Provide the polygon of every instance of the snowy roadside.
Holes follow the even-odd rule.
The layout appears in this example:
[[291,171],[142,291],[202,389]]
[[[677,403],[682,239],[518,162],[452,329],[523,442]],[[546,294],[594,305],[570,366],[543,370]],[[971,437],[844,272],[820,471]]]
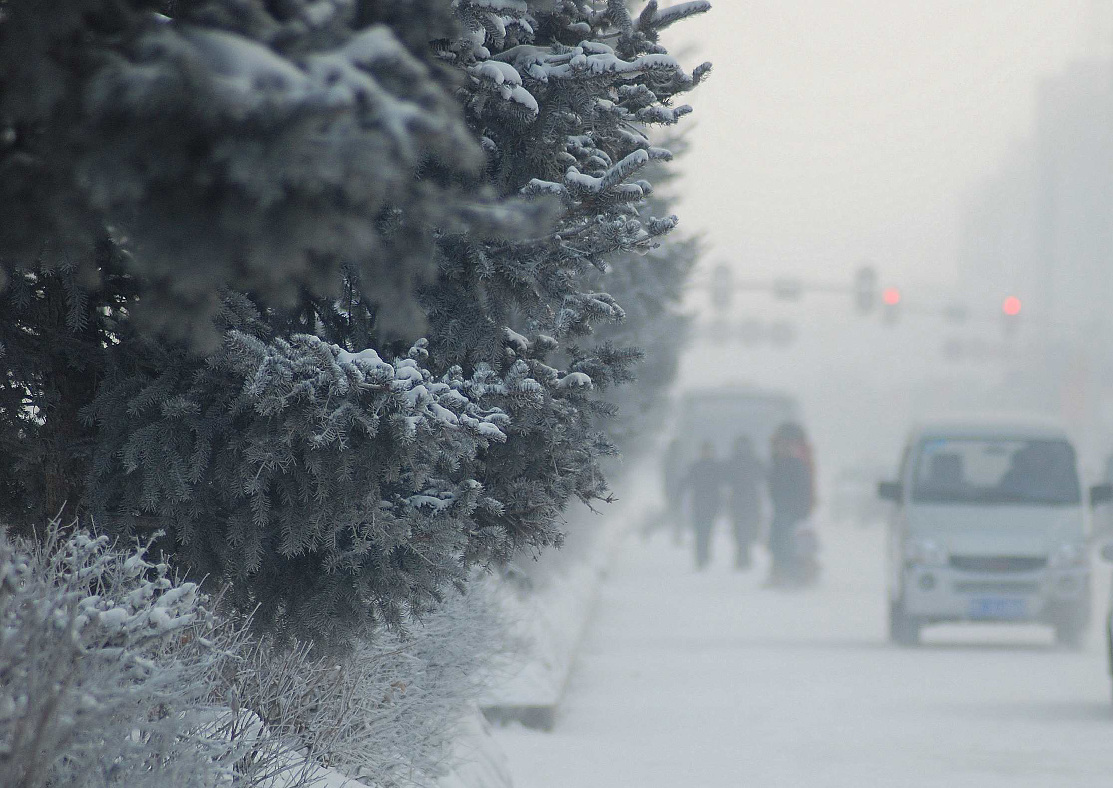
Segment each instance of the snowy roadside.
[[[446,759],[451,768],[433,784],[438,788],[515,788],[508,757],[492,730],[492,723],[517,722],[545,729],[551,728],[582,639],[594,613],[601,587],[617,551],[632,529],[642,526],[658,505],[655,495],[642,494],[640,479],[656,479],[651,468],[639,468],[619,490],[619,500],[598,515],[585,509],[569,519],[570,550],[552,558],[517,586],[512,582],[500,583],[498,593],[508,621],[514,622],[513,640],[523,645],[509,664],[498,671],[500,678],[491,681],[490,688],[460,720]],[[287,788],[295,776],[312,788],[375,788],[366,778],[352,778],[335,769],[291,763],[288,771],[274,777],[267,788]]]
[[599,514],[583,509],[570,519],[570,539],[583,540],[574,547],[575,556],[526,581],[526,588],[515,594],[509,589],[504,599],[510,621],[517,622],[516,634],[526,645],[516,663],[506,673],[508,678],[495,684],[479,701],[486,717],[497,723],[518,722],[529,727],[547,730],[551,728],[580,644],[595,609],[601,586],[617,550],[630,530],[643,525],[658,506],[657,496],[649,493],[650,485],[645,481],[657,478],[652,463],[643,462],[628,474],[618,493],[618,500]]
[[[448,757],[454,767],[434,783],[438,788],[514,788],[507,757],[491,734],[490,726],[476,705],[460,720],[456,737]],[[266,788],[376,788],[369,778],[357,778],[346,775],[340,770],[320,765],[307,760],[301,755],[276,753],[271,767],[272,775],[260,784]],[[261,725],[258,729],[263,741],[266,737]]]
[[920,648],[903,649],[886,642],[886,529],[831,525],[822,528],[825,572],[817,588],[794,593],[763,588],[768,553],[760,549],[754,571],[739,573],[731,566],[729,534],[718,529],[711,568],[696,573],[689,556],[660,532],[648,541],[628,539],[609,574],[553,733],[541,733],[513,725],[495,732],[509,758],[517,788],[701,787],[838,788],[877,786],[969,788],[1102,788],[1113,784],[1113,755],[1102,617],[1108,605],[1109,569],[1095,566],[1093,629],[1084,650],[1057,648],[1050,629],[1030,626],[956,625],[931,629]]
[[491,688],[481,699],[480,704],[488,718],[498,722],[518,721],[530,727],[551,728],[555,711],[563,692],[576,650],[596,601],[605,566],[604,558],[594,558],[571,566],[546,580],[543,586],[518,594],[508,593],[505,604],[516,625],[517,632],[528,644],[514,667],[510,668],[508,680]]
[[437,788],[513,788],[513,782],[507,757],[492,734],[490,725],[477,705],[461,723],[459,735],[455,742],[451,757],[455,765],[452,770],[438,781]]
[[[643,526],[659,505],[646,481],[656,479],[653,467],[638,467],[616,493],[620,499],[603,510],[604,517],[584,509],[569,518],[569,548],[560,555],[550,557],[519,583],[501,582],[498,593],[508,621],[514,622],[513,640],[523,645],[476,704],[460,719],[446,762],[452,767],[435,782],[436,788],[515,788],[508,757],[491,724],[514,722],[548,730],[553,723],[582,640],[592,619],[604,580],[620,546],[633,529]],[[335,769],[312,767],[306,783],[314,788],[373,788],[372,782],[346,776]],[[286,788],[283,776],[278,776],[268,788]]]

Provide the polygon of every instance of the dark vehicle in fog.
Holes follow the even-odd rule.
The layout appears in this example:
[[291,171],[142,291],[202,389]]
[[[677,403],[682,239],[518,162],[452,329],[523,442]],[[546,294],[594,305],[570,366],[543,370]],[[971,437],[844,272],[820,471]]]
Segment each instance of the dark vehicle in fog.
[[1075,647],[1083,638],[1090,616],[1089,505],[1109,499],[1108,485],[1093,487],[1085,498],[1079,481],[1075,451],[1065,432],[1055,425],[1033,421],[1009,422],[976,421],[963,423],[937,423],[915,430],[906,442],[898,480],[880,484],[879,496],[896,504],[890,517],[888,576],[891,640],[901,644],[915,644],[923,627],[934,623],[960,621],[1044,623],[1054,627],[1058,642]]
[[714,445],[717,456],[726,457],[730,455],[737,439],[742,436],[748,437],[752,446],[767,461],[773,432],[783,423],[801,421],[800,409],[795,399],[782,392],[739,385],[735,386],[691,391],[680,397],[675,436],[670,448],[673,461],[685,468],[697,458],[701,446],[707,441]]

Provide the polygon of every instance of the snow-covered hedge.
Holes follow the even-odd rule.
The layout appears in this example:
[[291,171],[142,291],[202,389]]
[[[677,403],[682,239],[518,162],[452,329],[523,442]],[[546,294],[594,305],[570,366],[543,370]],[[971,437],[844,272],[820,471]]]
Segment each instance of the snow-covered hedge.
[[204,786],[226,784],[237,749],[220,734],[219,712],[212,702],[212,690],[231,656],[226,649],[237,641],[237,631],[222,626],[204,608],[196,584],[175,582],[165,564],[149,562],[144,549],[113,550],[105,537],[78,531],[67,534],[54,525],[41,543],[14,542],[0,531],[0,785],[16,788],[39,786]]
[[[277,648],[269,640],[253,641],[243,651],[223,691],[234,709],[250,709],[235,735],[256,737],[258,728],[265,729],[265,741],[278,743],[280,755],[253,765],[255,779],[279,773],[282,786],[312,784],[313,776],[329,770],[380,788],[429,786],[455,766],[454,741],[499,660],[514,650],[494,599],[494,584],[482,581],[472,583],[467,597],[454,596],[410,632],[395,634],[380,633],[374,642],[365,642],[341,657],[317,656],[309,645]],[[301,753],[301,760],[290,761],[289,752]]]
[[114,785],[201,788],[232,783],[247,788],[295,788],[339,783],[344,774],[376,787],[430,785],[452,767],[454,735],[480,693],[480,675],[489,675],[493,658],[507,646],[490,583],[474,582],[468,597],[456,596],[412,631],[381,637],[340,658],[323,656],[304,643],[285,646],[254,638],[243,622],[221,618],[195,584],[175,581],[166,565],[150,559],[144,546],[121,549],[102,536],[52,525],[41,542],[12,540],[0,529],[0,785],[13,788]]

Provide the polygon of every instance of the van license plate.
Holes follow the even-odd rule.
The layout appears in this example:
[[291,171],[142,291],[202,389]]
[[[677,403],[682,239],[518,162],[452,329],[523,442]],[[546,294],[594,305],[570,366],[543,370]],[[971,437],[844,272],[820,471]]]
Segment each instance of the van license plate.
[[990,597],[988,598],[977,598],[971,601],[970,616],[974,618],[1014,619],[1026,618],[1027,614],[1027,607],[1026,600],[1021,598],[1006,598]]

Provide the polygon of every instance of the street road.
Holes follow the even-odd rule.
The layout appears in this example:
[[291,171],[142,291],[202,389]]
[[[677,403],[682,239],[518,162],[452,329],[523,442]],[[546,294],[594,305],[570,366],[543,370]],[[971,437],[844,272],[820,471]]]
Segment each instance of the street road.
[[728,564],[729,545],[721,533],[713,566],[703,574],[693,571],[690,556],[660,531],[647,540],[635,532],[622,544],[581,650],[553,733],[504,728],[496,734],[509,756],[517,788],[760,788],[995,787],[1113,786],[1113,721],[1101,623],[1107,607],[1109,566],[1095,562],[1095,625],[1083,652],[1063,651],[1042,628],[949,627],[926,630],[924,646],[907,650],[886,643],[882,527],[823,527],[825,575],[818,589],[784,593],[762,588],[764,554],[753,572],[737,573]]

